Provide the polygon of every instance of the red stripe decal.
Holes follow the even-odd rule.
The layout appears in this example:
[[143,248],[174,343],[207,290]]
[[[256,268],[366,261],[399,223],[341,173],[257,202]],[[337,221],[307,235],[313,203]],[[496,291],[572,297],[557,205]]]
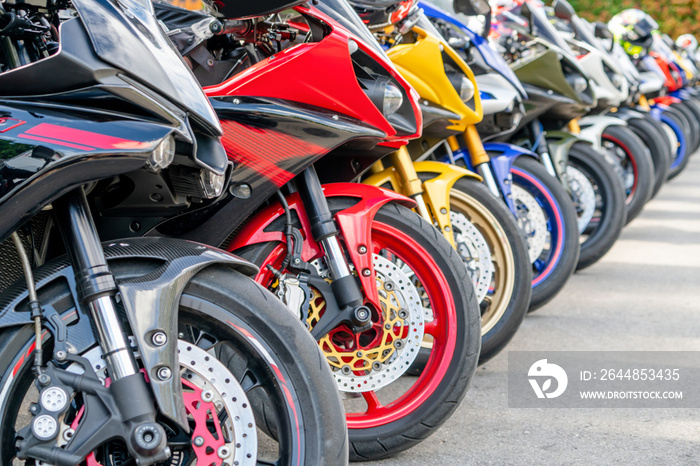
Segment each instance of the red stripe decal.
[[252,169],[273,182],[276,186],[282,186],[296,175],[278,166],[282,162],[316,156],[327,152],[328,149],[277,131],[253,127],[230,121],[222,121],[225,134],[222,140],[226,151],[230,159]]
[[61,145],[66,147],[70,147],[75,149],[86,150],[93,150],[96,148],[92,147],[84,146],[65,142],[48,138],[41,137],[29,135],[24,133],[18,135],[18,137],[42,142]]
[[26,134],[54,139],[60,141],[91,146],[103,149],[136,149],[147,148],[151,146],[151,142],[144,142],[134,141],[92,132],[45,123],[42,123],[32,128],[27,130]]

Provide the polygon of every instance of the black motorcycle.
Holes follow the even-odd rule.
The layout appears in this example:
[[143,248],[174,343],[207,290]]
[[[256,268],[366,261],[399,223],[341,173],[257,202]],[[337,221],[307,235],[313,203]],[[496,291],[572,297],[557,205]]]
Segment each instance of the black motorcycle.
[[[0,465],[16,464],[17,459],[56,466],[138,464],[338,464],[347,462],[347,438],[340,400],[329,370],[305,327],[272,295],[245,275],[257,273],[257,267],[235,256],[198,243],[151,237],[101,242],[93,220],[111,206],[94,202],[96,190],[129,190],[129,205],[121,205],[135,217],[167,216],[216,201],[226,187],[230,166],[221,142],[219,121],[196,81],[162,31],[147,0],[74,0],[70,4],[52,1],[41,7],[21,3],[0,7],[0,240],[0,418]],[[128,173],[132,180],[167,174],[154,191],[139,185],[111,184],[109,180]],[[265,431],[275,435],[259,440],[260,406],[265,406]],[[142,227],[136,219],[128,226],[136,232]]]

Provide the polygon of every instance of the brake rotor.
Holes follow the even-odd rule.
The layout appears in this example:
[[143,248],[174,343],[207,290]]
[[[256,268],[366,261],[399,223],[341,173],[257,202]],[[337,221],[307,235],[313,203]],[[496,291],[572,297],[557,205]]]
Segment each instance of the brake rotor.
[[[169,466],[183,466],[196,457],[196,463],[210,466],[255,465],[257,461],[257,430],[253,411],[245,391],[227,367],[213,355],[191,343],[179,340],[178,349],[180,368],[180,376],[183,386],[183,398],[190,423],[192,443],[191,451],[173,449],[171,458],[162,464]],[[88,463],[94,465],[119,466],[128,460],[128,456],[122,447],[116,446],[104,455],[106,460],[99,464],[93,456]],[[104,361],[100,347],[95,347],[82,355],[90,362],[98,376],[107,384]],[[67,369],[82,373],[82,368],[75,364]],[[73,429],[77,427],[65,425],[63,429]],[[74,424],[78,425],[80,411]]]
[[490,249],[484,237],[481,233],[467,218],[463,213],[450,211],[450,219],[453,229],[455,242],[458,254],[466,266],[473,284],[478,302],[483,301],[487,294],[495,271],[492,261]]
[[[330,366],[339,389],[344,392],[361,392],[377,390],[391,383],[406,372],[417,356],[424,333],[424,317],[419,294],[409,277],[396,265],[384,257],[374,254],[373,259],[380,302],[382,307],[381,312],[373,312],[371,329],[356,335],[346,326],[338,327],[319,340],[319,344]],[[311,328],[320,318],[325,310],[325,300],[316,290],[312,290],[314,295],[310,303],[310,309],[307,322]],[[318,261],[312,262],[321,277],[328,278],[328,270]]]
[[596,207],[596,195],[593,186],[588,178],[578,169],[569,165],[567,168],[567,175],[569,180],[569,184],[574,198],[574,203],[577,213],[578,230],[582,235],[593,217]]
[[531,262],[535,262],[540,256],[546,245],[547,239],[547,223],[544,212],[534,197],[525,189],[517,185],[512,185],[511,189],[513,200],[517,210],[517,219],[518,225],[525,235],[528,243],[528,254]]

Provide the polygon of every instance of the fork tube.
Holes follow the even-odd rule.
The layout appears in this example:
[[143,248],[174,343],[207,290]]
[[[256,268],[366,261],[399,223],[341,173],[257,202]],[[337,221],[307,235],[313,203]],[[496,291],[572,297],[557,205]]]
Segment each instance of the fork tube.
[[101,347],[112,378],[116,380],[136,374],[137,370],[131,350],[127,344],[117,312],[115,298],[118,289],[106,261],[101,243],[91,216],[84,192],[81,188],[67,194],[54,203],[58,225],[75,272],[78,296],[82,304],[88,308],[93,319]]
[[389,158],[401,181],[402,186],[404,190],[404,194],[416,200],[418,213],[426,220],[432,223],[432,220],[423,197],[422,183],[417,174],[411,157],[405,145],[390,155]]
[[310,166],[302,172],[303,183],[299,185],[298,189],[311,224],[311,232],[315,240],[320,243],[325,253],[330,271],[334,280],[338,280],[345,277],[352,276],[337,237],[339,233],[325,198],[320,181],[314,167]]

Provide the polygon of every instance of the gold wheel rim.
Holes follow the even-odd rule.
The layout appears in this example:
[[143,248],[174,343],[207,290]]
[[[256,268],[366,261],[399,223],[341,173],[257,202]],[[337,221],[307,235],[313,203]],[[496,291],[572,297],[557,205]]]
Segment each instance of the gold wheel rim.
[[[453,189],[450,194],[450,207],[452,211],[463,214],[479,231],[483,236],[490,250],[494,267],[494,273],[492,278],[493,294],[488,294],[482,303],[482,335],[488,333],[499,321],[508,307],[514,286],[515,280],[515,263],[513,251],[506,235],[495,217],[486,207],[471,196],[463,192]],[[486,302],[486,309],[483,308]]]

